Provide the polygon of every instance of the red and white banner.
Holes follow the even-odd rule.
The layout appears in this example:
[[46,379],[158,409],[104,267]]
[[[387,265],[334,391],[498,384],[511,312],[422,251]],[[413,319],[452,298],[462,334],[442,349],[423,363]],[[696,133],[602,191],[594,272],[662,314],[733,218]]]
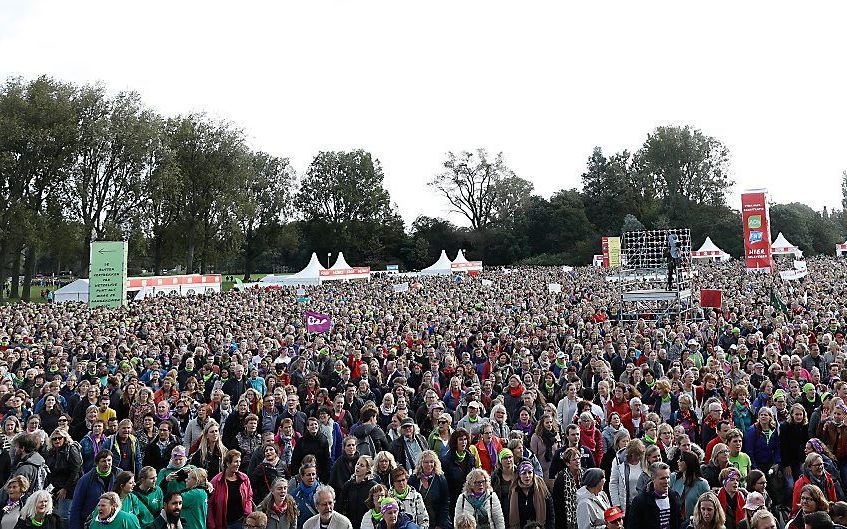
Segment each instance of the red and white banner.
[[475,271],[477,272],[482,271],[483,266],[482,261],[469,261],[465,262],[451,263],[451,270],[459,272],[464,272]]
[[366,279],[370,277],[370,267],[353,267],[349,268],[344,268],[320,270],[319,274],[321,280],[336,280],[359,279]]
[[716,289],[701,289],[700,294],[700,305],[704,308],[716,308],[720,309],[722,304],[722,290]]
[[146,287],[155,287],[195,285],[221,285],[221,275],[217,274],[204,275],[192,274],[190,275],[158,276],[144,277],[131,277],[127,278],[126,283],[127,289],[134,289]]
[[741,194],[742,210],[742,217],[746,266],[747,270],[772,271],[772,260],[769,218],[766,190],[752,190]]

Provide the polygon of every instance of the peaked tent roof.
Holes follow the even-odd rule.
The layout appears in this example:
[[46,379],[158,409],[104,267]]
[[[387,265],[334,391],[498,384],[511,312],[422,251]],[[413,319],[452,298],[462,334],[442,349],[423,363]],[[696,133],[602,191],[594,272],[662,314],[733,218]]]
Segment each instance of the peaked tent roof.
[[451,265],[451,261],[447,256],[446,251],[442,250],[438,260],[430,266],[421,270],[420,275],[448,275],[452,274]]
[[319,272],[321,279],[325,281],[330,280],[370,279],[370,267],[353,267],[349,265],[344,257],[343,252],[339,252],[335,263],[327,270]]
[[701,248],[691,253],[693,258],[709,258],[716,257],[725,260],[729,259],[731,256],[714,244],[710,237],[707,236]]
[[89,279],[78,279],[54,291],[54,298],[55,302],[82,301],[88,302],[89,288]]
[[303,269],[296,273],[288,276],[274,275],[270,275],[266,276],[257,283],[244,284],[244,288],[248,288],[257,285],[262,287],[275,286],[310,285],[316,285],[320,283],[320,271],[325,269],[318,260],[316,253],[313,252],[310,261]]
[[779,232],[777,237],[772,244],[772,253],[781,255],[792,254],[798,257],[802,256],[802,251],[796,246],[787,241],[782,232]]
[[463,250],[459,249],[455,260],[453,260],[451,267],[453,271],[458,272],[478,271],[482,271],[482,261],[468,261],[465,256]]
[[453,260],[453,263],[467,263],[468,261],[465,256],[462,249],[458,249],[457,257]]

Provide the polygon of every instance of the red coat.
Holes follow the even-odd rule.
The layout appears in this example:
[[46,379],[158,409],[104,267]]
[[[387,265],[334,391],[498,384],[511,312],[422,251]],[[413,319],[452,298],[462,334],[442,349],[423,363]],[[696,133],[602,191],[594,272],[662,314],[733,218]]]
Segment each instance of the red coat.
[[[804,485],[812,483],[804,471],[802,476],[795,481],[793,492],[791,508],[791,516],[795,515],[799,509],[801,491]],[[825,475],[825,486],[823,492],[827,499],[831,502],[837,501],[836,490],[832,477],[827,472]]]
[[[495,468],[492,468],[491,457],[484,442],[481,440],[474,445],[477,452],[479,467],[486,471],[491,476]],[[492,436],[492,442],[494,445],[496,453],[494,457],[500,457],[497,455],[501,451],[503,447],[500,439],[496,436]]]
[[[208,529],[226,529],[229,522],[233,522],[236,520],[228,521],[226,518],[227,513],[228,489],[224,476],[224,472],[221,472],[212,479],[211,483],[214,489],[208,500],[208,504],[207,525]],[[241,472],[236,473],[241,481],[239,488],[245,517],[253,512],[253,494],[251,485],[248,476]]]
[[625,399],[620,403],[615,403],[614,397],[607,402],[606,407],[606,420],[610,417],[611,413],[616,412],[620,415],[621,419],[625,415],[630,413],[630,409],[628,401]]

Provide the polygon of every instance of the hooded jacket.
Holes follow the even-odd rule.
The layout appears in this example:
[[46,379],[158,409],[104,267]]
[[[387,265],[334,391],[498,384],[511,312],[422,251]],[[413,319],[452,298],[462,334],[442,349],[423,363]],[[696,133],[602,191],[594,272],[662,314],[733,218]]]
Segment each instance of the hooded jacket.
[[605,510],[611,507],[608,497],[604,491],[596,495],[588,490],[584,485],[578,489],[576,494],[577,500],[577,525],[580,529],[605,528],[605,521],[604,516]]
[[375,449],[376,454],[380,451],[387,451],[390,449],[390,445],[385,433],[378,425],[369,423],[357,423],[352,428],[350,433],[358,439],[363,441],[366,437],[370,437]]

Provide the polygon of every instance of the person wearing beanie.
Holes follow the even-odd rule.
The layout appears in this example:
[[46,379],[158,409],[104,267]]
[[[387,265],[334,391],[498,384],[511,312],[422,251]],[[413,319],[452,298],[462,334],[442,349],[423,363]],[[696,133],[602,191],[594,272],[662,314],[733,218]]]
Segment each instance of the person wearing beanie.
[[526,460],[519,465],[518,478],[513,481],[510,491],[510,499],[508,529],[522,529],[530,522],[535,522],[545,529],[554,529],[555,516],[552,496],[542,477],[535,475],[533,465]]
[[808,417],[811,417],[815,409],[822,405],[821,397],[817,393],[815,385],[808,381],[802,388],[803,394],[798,398],[798,402],[803,405],[806,410]]
[[583,473],[582,486],[577,491],[577,528],[597,528],[605,526],[604,512],[611,507],[608,496],[603,489],[606,481],[605,472],[598,468],[590,468]]

